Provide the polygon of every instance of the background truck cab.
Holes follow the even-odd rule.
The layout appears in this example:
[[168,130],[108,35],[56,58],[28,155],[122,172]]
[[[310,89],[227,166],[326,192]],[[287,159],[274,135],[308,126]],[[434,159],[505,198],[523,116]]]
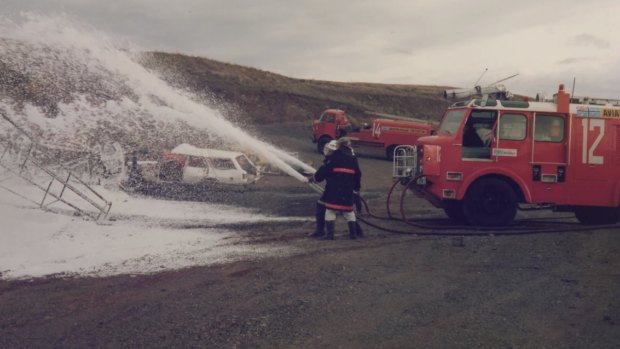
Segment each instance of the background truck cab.
[[317,144],[317,152],[322,153],[323,147],[331,140],[340,138],[345,135],[351,139],[354,147],[362,147],[381,150],[390,161],[393,157],[394,149],[400,145],[413,145],[419,137],[431,135],[432,123],[400,116],[385,114],[376,114],[384,118],[373,119],[371,123],[362,123],[339,109],[327,109],[321,115],[319,119],[313,121],[312,141]]

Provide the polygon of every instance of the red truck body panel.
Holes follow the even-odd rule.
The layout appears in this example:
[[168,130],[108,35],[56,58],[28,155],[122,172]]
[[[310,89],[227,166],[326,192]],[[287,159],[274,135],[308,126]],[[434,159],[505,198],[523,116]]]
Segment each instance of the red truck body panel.
[[398,145],[414,145],[419,137],[431,135],[432,126],[421,122],[398,120],[394,120],[382,118],[373,120],[372,124],[358,125],[353,125],[349,118],[344,111],[337,109],[326,109],[318,120],[314,120],[312,126],[313,130],[312,139],[314,143],[320,143],[339,138],[344,130],[347,136],[352,140],[354,147],[360,147],[377,148],[382,149],[387,152],[391,149]]
[[[479,106],[476,102],[449,108],[444,115],[442,123],[435,136],[420,138],[418,142],[419,154],[418,164],[425,179],[421,190],[435,205],[441,205],[442,200],[463,200],[472,184],[482,178],[499,178],[511,184],[521,202],[535,204],[549,204],[560,207],[594,206],[615,208],[620,206],[620,106],[582,105],[570,104],[568,94],[561,89],[556,96],[557,102],[515,102],[498,101],[493,105]],[[469,141],[468,133],[477,135],[479,143]],[[488,133],[488,143],[483,142],[486,128]]]

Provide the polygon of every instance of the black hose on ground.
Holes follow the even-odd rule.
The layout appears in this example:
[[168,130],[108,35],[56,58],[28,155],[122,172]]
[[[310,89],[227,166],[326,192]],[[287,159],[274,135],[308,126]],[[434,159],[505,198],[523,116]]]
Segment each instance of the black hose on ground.
[[399,203],[401,214],[401,219],[397,219],[392,215],[390,207],[391,198],[394,190],[401,181],[395,181],[389,190],[386,202],[386,210],[389,217],[382,217],[375,215],[370,211],[368,203],[364,199],[360,197],[362,203],[365,210],[369,217],[383,220],[388,220],[399,221],[419,229],[414,231],[406,231],[383,227],[369,221],[357,215],[357,219],[367,225],[376,229],[392,233],[400,234],[426,236],[434,235],[439,236],[474,236],[497,235],[513,235],[546,233],[579,232],[617,228],[617,224],[605,225],[577,225],[573,223],[567,223],[559,227],[557,222],[545,222],[539,219],[523,220],[518,222],[534,222],[538,221],[539,225],[552,224],[554,227],[533,227],[525,229],[513,226],[491,227],[452,225],[444,225],[420,223],[425,220],[410,221],[405,215],[404,204],[406,193],[416,183],[417,177],[406,183],[400,198]]

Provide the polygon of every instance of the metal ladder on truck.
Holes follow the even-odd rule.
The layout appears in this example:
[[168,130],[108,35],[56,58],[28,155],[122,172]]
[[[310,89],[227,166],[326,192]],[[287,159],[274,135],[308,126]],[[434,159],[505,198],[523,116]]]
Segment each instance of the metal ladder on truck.
[[[2,183],[12,177],[0,176],[0,188],[5,190],[35,204],[43,209],[49,209],[52,204],[62,203],[81,215],[86,216],[98,221],[106,219],[110,211],[112,204],[85,182],[76,174],[62,165],[50,166],[46,166],[36,155],[46,153],[33,137],[10,118],[4,110],[0,108],[0,119],[9,124],[9,129],[16,129],[17,142],[0,135],[0,168],[4,169],[5,173],[9,173],[29,184],[28,190],[16,190]],[[43,197],[39,200],[32,199],[36,192]],[[12,153],[17,156],[11,158]],[[30,189],[34,189],[34,194]]]

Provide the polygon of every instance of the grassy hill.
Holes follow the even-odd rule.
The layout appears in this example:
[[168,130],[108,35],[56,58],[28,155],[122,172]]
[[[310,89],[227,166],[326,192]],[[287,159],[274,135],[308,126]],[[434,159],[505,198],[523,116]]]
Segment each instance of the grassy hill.
[[[355,116],[361,117],[365,111],[370,111],[429,119],[436,119],[448,103],[441,97],[444,87],[434,86],[363,83],[348,83],[291,78],[261,70],[188,55],[158,52],[147,52],[140,55],[140,63],[148,69],[156,72],[174,86],[194,92],[232,119],[241,119],[245,122],[262,124],[284,121],[306,121],[316,117],[326,108],[340,108]],[[0,45],[5,49],[0,56],[0,97],[7,97],[19,106],[28,103],[38,106],[50,117],[56,117],[59,103],[69,103],[78,95],[84,95],[95,104],[103,103],[107,100],[120,100],[123,96],[131,98],[132,91],[125,86],[123,78],[98,69],[98,63],[73,60],[70,55],[57,48],[42,48],[28,43],[0,38]]]
[[[188,122],[194,114],[166,117],[171,110],[182,111],[184,105],[176,104],[173,109],[165,109],[175,103],[188,103],[186,99],[159,98],[156,81],[131,60],[135,55],[117,55],[117,51],[94,52],[84,47],[56,47],[0,38],[0,111],[10,116],[35,139],[47,155],[39,160],[53,162],[81,158],[98,159],[111,145],[118,145],[127,153],[134,151],[156,155],[181,143],[225,149],[234,146],[229,139],[216,132],[205,132],[205,128]],[[289,122],[287,131],[295,127],[299,135],[304,134],[303,142],[308,143],[309,121],[317,117],[325,108],[340,108],[363,121],[370,119],[364,112],[368,111],[437,120],[448,103],[442,96],[443,86],[397,85],[369,83],[349,83],[291,78],[261,70],[188,55],[157,52],[138,53],[139,63],[179,89],[190,92],[189,99],[197,99],[222,112],[225,117],[251,134],[259,128],[276,134],[283,130],[278,123]],[[0,140],[19,150],[20,136],[4,119],[0,119]]]
[[340,108],[356,116],[362,116],[365,111],[370,111],[436,120],[448,103],[440,95],[445,87],[435,86],[384,84],[368,83],[348,83],[290,78],[280,75],[252,68],[220,62],[205,58],[158,52],[149,52],[142,56],[142,64],[152,70],[159,71],[168,82],[182,88],[187,88],[208,97],[214,103],[220,105],[225,112],[232,110],[237,113],[242,112],[249,120],[259,123],[271,123],[283,121],[304,121],[317,117],[325,108]]

